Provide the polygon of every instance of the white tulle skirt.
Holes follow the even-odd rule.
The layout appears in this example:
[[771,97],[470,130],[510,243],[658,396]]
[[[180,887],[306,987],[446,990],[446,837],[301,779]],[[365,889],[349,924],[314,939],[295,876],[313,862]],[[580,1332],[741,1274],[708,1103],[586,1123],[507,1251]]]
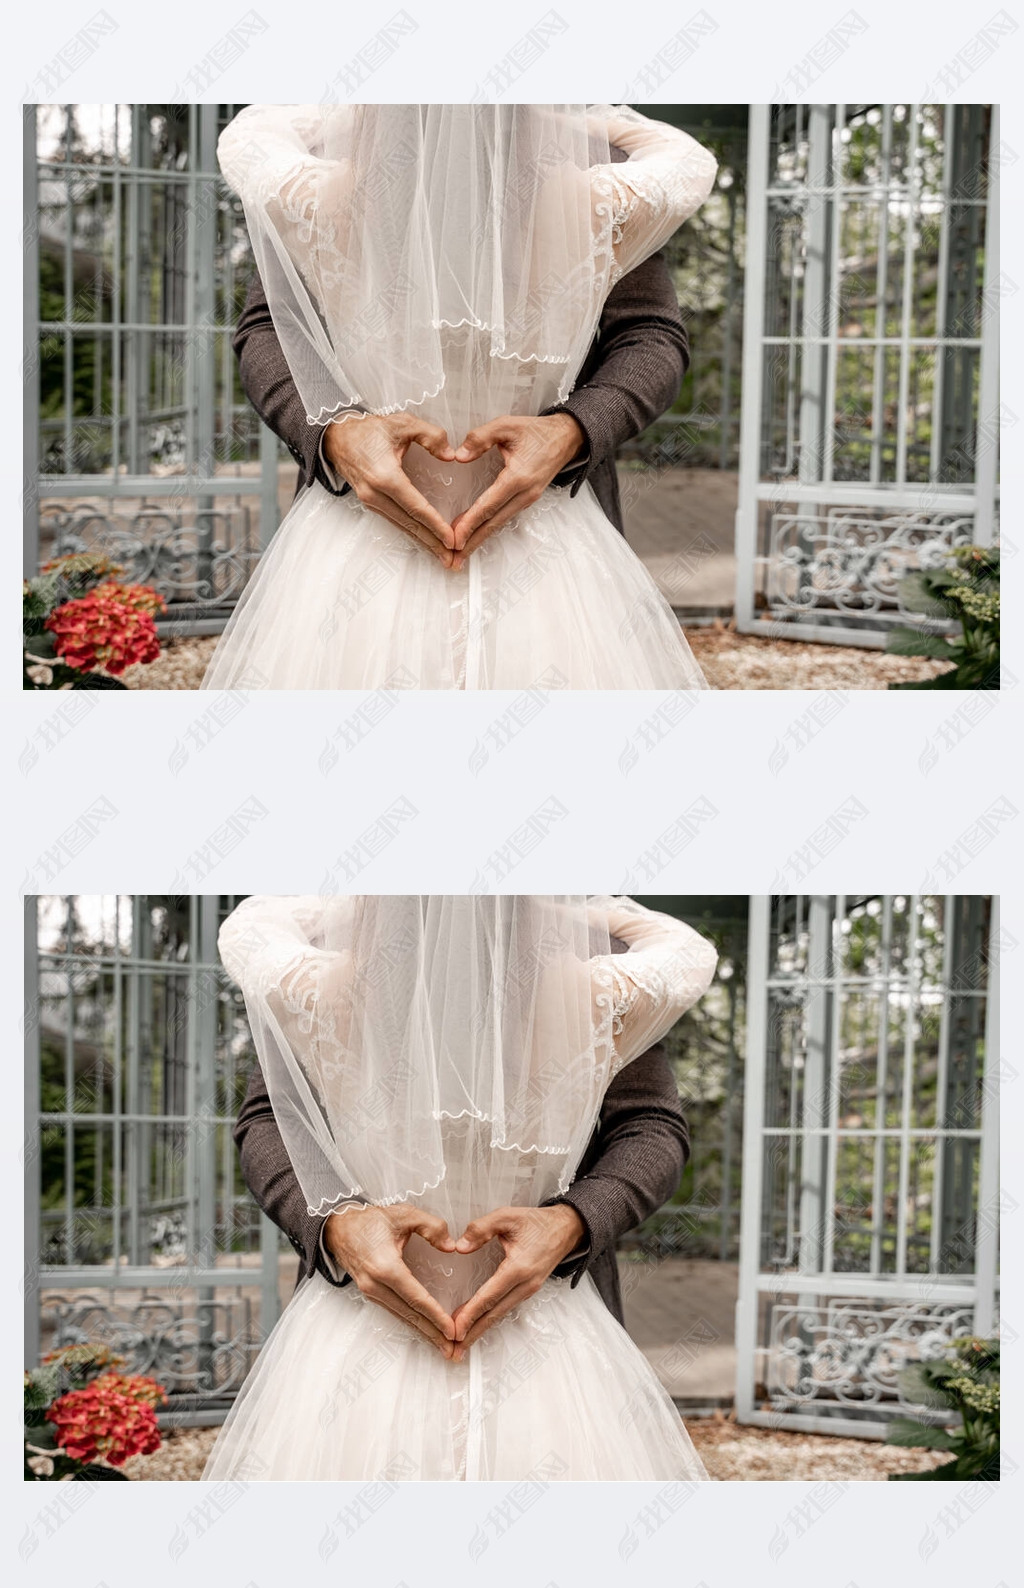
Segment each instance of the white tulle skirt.
[[302,1283],[277,1323],[218,1436],[202,1477],[214,1480],[704,1480],[709,1477],[672,1402],[640,1351],[606,1308],[588,1275],[575,1287],[552,1280],[471,1346],[463,1363],[450,1362],[413,1329],[363,1297],[354,1285],[332,1286],[318,1273]]
[[708,687],[670,607],[645,568],[607,518],[588,484],[575,497],[550,487],[536,503],[480,546],[460,572],[445,569],[430,553],[348,493],[339,498],[314,481],[294,502],[231,616],[202,683],[205,689],[513,689],[536,688],[696,690]]

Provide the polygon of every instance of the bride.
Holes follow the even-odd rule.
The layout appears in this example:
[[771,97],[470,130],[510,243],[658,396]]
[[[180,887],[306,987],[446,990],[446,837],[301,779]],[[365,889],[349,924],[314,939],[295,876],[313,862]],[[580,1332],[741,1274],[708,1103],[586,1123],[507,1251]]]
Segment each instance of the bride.
[[717,961],[713,947],[688,926],[624,899],[604,897],[259,897],[245,900],[224,923],[219,941],[223,963],[241,988],[277,1122],[311,1213],[408,1201],[423,1214],[404,1251],[408,1268],[432,1299],[443,1336],[438,1344],[349,1285],[339,1288],[316,1271],[299,1285],[238,1395],[204,1469],[206,1479],[523,1479],[702,1479],[708,1477],[671,1400],[641,1353],[605,1306],[589,1274],[575,1285],[551,1278],[464,1347],[466,1304],[499,1267],[501,1249],[462,1235],[471,1222],[502,1205],[537,1206],[571,1183],[599,1113],[603,1092],[619,1070],[655,1042],[708,987]]
[[354,492],[334,496],[317,480],[295,500],[232,614],[202,683],[204,688],[503,689],[538,684],[585,689],[699,689],[707,686],[670,608],[647,571],[606,517],[589,483],[572,495],[557,487],[522,492],[515,516],[490,535],[469,511],[502,474],[502,494],[512,481],[499,445],[477,446],[474,432],[504,416],[538,415],[566,399],[579,375],[609,293],[620,277],[659,249],[709,195],[718,165],[710,152],[685,133],[622,106],[248,106],[224,129],[217,148],[224,177],[242,200],[255,257],[278,337],[310,424],[355,424],[369,415],[409,415],[403,460],[415,503],[401,529]]

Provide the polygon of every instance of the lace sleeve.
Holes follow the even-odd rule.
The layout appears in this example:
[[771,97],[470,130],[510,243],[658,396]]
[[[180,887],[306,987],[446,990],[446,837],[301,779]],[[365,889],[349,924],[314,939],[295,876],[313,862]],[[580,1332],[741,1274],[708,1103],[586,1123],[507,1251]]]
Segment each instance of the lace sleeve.
[[324,945],[322,901],[314,896],[252,896],[242,902],[221,926],[218,944],[224,967],[243,992],[253,1041],[282,1139],[312,1215],[363,1196],[359,1178],[338,1152],[330,1105],[352,1071],[348,1047],[352,1001],[351,953],[333,950]]
[[686,924],[666,915],[648,910],[629,899],[610,898],[592,901],[609,933],[628,944],[626,954],[601,956],[593,961],[597,1001],[611,1018],[614,1074],[665,1035],[678,1018],[704,995],[710,985],[719,956],[712,943]]
[[351,1003],[351,954],[317,946],[313,933],[322,902],[315,897],[252,896],[237,907],[221,926],[218,945],[225,968],[244,993],[251,1021],[269,1015],[297,1057],[308,1080],[321,1096],[346,1050]]
[[324,418],[361,416],[361,404],[344,391],[327,327],[331,306],[344,296],[345,263],[350,251],[354,173],[350,158],[325,158],[320,114],[317,107],[249,105],[220,134],[217,157],[226,182],[242,201],[252,249],[274,323],[311,423],[321,423]]
[[685,131],[645,117],[626,106],[602,107],[602,126],[610,143],[626,151],[627,161],[591,167],[591,181],[597,219],[610,226],[613,261],[611,284],[664,245],[676,230],[703,205],[712,191],[719,163],[713,154]]
[[317,152],[320,144],[315,113],[303,114],[307,107],[248,106],[223,130],[218,141],[218,157],[224,179],[242,200],[254,248],[266,245],[267,232],[319,301],[335,281],[347,247],[353,185],[352,162],[347,158],[326,158]]
[[252,895],[242,901],[223,922],[218,937],[218,947],[225,969],[243,991],[260,989],[285,974],[291,963],[317,955],[313,926],[318,901],[314,898]]

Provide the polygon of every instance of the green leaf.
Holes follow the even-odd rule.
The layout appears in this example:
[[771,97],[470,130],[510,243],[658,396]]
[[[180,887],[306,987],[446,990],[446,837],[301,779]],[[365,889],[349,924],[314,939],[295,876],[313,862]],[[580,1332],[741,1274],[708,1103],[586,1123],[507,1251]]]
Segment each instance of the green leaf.
[[26,1451],[26,1477],[36,1481],[60,1481],[78,1477],[81,1463],[59,1451],[42,1452],[50,1457],[51,1471],[47,1473],[37,1472],[28,1466],[28,1455],[39,1453],[34,1451]]
[[886,1443],[906,1448],[922,1448],[947,1451],[954,1448],[954,1438],[946,1429],[905,1418],[896,1418],[889,1426],[886,1433]]
[[51,669],[51,680],[49,684],[38,683],[31,679],[25,671],[23,688],[39,690],[59,690],[68,684],[73,688],[78,687],[77,681],[84,676],[79,669],[75,669],[60,661],[45,662]]
[[959,690],[965,687],[961,681],[958,668],[952,668],[947,672],[930,679],[915,681],[889,683],[888,690]]
[[903,627],[890,631],[885,648],[888,654],[910,657],[923,657],[942,660],[952,660],[950,642],[945,637],[919,629]]
[[25,617],[38,620],[44,619],[57,603],[57,593],[59,580],[56,574],[52,573],[47,575],[41,575],[29,580],[23,596],[23,611]]
[[42,1410],[44,1413],[59,1392],[59,1370],[55,1364],[47,1364],[30,1371],[24,1390],[24,1403],[26,1412]]
[[937,572],[910,571],[900,578],[898,588],[900,605],[903,610],[949,619],[950,615],[948,604],[935,593],[937,586],[947,586],[953,582],[950,575]]
[[73,1480],[90,1481],[101,1480],[119,1480],[128,1481],[126,1474],[118,1469],[97,1463],[82,1464],[77,1471],[72,1474]]
[[952,1410],[951,1401],[941,1388],[942,1381],[953,1371],[950,1364],[941,1358],[930,1360],[911,1360],[899,1370],[898,1381],[901,1396],[905,1403],[937,1410]]

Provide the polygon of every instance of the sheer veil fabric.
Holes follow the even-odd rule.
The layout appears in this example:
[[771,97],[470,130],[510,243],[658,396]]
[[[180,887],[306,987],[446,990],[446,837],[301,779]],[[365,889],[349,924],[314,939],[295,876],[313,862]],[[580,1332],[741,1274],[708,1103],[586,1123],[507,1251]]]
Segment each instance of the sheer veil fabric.
[[[582,897],[251,898],[221,928],[221,958],[242,990],[276,1119],[311,1212],[406,1200],[444,1218],[456,1237],[471,1219],[502,1205],[535,1206],[567,1186],[576,1171],[612,1076],[658,1038],[707,988],[717,962],[713,947],[689,927],[620,898]],[[347,1478],[396,1475],[427,1478],[523,1477],[548,1456],[554,1477],[705,1477],[671,1401],[587,1277],[576,1287],[552,1279],[470,1348],[464,1363],[450,1363],[413,1330],[369,1302],[350,1284],[338,1289],[316,1274],[295,1293],[246,1382],[212,1453],[205,1477]],[[501,1259],[495,1242],[472,1256],[445,1255],[414,1236],[405,1254],[414,1273],[449,1311],[468,1298]],[[373,1352],[383,1353],[378,1377],[364,1381],[358,1370]]]
[[608,127],[603,117],[573,106],[249,106],[224,130],[218,150],[226,180],[242,197],[252,245],[285,354],[311,424],[344,414],[385,413],[426,405],[456,445],[471,426],[517,408],[524,365],[539,364],[529,382],[548,403],[565,394],[584,358],[613,274],[613,205],[592,192],[590,167],[609,163]]
[[[221,135],[218,150],[224,177],[240,197],[274,325],[310,424],[407,411],[442,426],[456,448],[471,427],[506,414],[536,415],[569,395],[592,341],[606,297],[620,275],[657,250],[708,196],[718,167],[712,155],[688,135],[621,106],[251,106],[240,112]],[[203,687],[234,687],[246,674],[251,687],[378,687],[390,676],[415,687],[522,687],[547,667],[563,674],[568,687],[703,687],[703,680],[658,589],[607,521],[588,487],[573,498],[553,487],[453,573],[348,493],[337,499],[315,484],[293,506],[231,620]],[[413,444],[404,462],[412,481],[449,522],[477,498],[502,467],[496,449],[471,464],[444,463]],[[531,644],[545,628],[550,636],[538,659]],[[613,163],[612,143],[629,157]]]

